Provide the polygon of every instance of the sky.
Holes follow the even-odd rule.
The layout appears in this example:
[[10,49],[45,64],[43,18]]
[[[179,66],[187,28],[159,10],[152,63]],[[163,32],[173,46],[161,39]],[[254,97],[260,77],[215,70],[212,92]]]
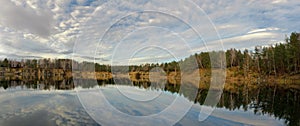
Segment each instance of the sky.
[[24,1],[14,0],[1,0],[0,4],[3,5],[0,9],[0,58],[8,58],[12,59],[25,58],[72,58],[79,61],[93,61],[106,64],[136,64],[150,62],[162,62],[181,59],[195,53],[214,50],[222,50],[231,48],[244,49],[252,49],[258,45],[265,46],[284,42],[285,36],[293,32],[299,32],[300,25],[299,21],[300,3],[298,0],[225,0],[167,0],[163,1],[155,0],[130,0],[126,1],[120,0],[48,0],[47,2],[43,0],[28,0]]

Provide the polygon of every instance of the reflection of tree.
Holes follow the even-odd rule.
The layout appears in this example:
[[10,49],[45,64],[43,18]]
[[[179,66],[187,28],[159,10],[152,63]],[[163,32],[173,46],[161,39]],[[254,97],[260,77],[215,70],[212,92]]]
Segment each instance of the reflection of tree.
[[[279,86],[273,86],[261,84],[260,86],[249,86],[246,84],[242,84],[245,86],[235,86],[233,91],[224,90],[217,107],[221,108],[225,108],[229,110],[234,110],[241,109],[245,111],[253,110],[255,114],[268,114],[273,115],[277,118],[286,120],[286,124],[291,125],[299,125],[300,115],[299,111],[300,111],[300,89],[292,89],[287,87]],[[208,93],[208,89],[202,88],[197,88],[191,84],[174,84],[166,83],[164,90],[169,91],[173,93],[178,93],[189,99],[191,101],[202,105],[206,99]],[[150,88],[151,84],[147,81],[138,81],[133,84],[142,88]]]
[[[299,125],[300,115],[299,110],[300,112],[300,97],[298,89],[290,89],[282,87],[276,86],[271,86],[263,85],[257,88],[242,87],[238,88],[238,92],[224,91],[220,99],[220,101],[217,107],[224,107],[230,110],[242,109],[246,111],[249,109],[253,109],[256,114],[267,114],[274,115],[277,119],[286,119],[286,124],[291,125]],[[202,88],[201,93],[197,99],[200,104],[203,104],[208,90],[203,90]]]
[[[245,83],[244,86],[235,86],[236,89],[233,91],[224,90],[217,107],[221,108],[225,108],[229,110],[234,110],[241,109],[245,111],[253,110],[255,114],[263,114],[274,115],[274,117],[278,119],[282,119],[286,120],[286,124],[292,126],[299,125],[300,115],[299,110],[300,112],[300,90],[281,86],[273,86],[261,84],[259,87],[253,86],[249,86]],[[205,103],[204,102],[208,93],[208,89],[198,89],[192,86],[192,84],[179,87],[184,85],[180,85],[166,84],[165,90],[178,93],[184,96],[193,102],[198,103],[201,105]]]
[[73,80],[74,79],[57,80],[53,80],[49,79],[47,80],[1,80],[0,82],[0,86],[1,86],[5,89],[10,88],[14,88],[18,86],[25,89],[30,89],[47,90],[53,89],[60,90],[70,90],[75,88],[75,86]]
[[[286,87],[278,85],[269,85],[265,84],[257,85],[246,84],[242,84],[243,86],[236,85],[232,84],[234,88],[229,90],[224,90],[217,107],[221,108],[225,108],[231,110],[241,109],[245,111],[253,110],[255,114],[266,114],[273,115],[277,118],[286,120],[286,125],[300,125],[300,90],[295,88]],[[82,88],[92,88],[95,86],[94,79],[87,80],[87,79],[71,79],[57,80],[50,79],[46,80],[11,80],[7,81],[3,80],[0,81],[0,85],[5,89],[12,87],[21,86],[28,88],[35,89],[49,90],[50,89],[66,90],[75,88],[74,81],[78,82]],[[208,88],[198,88],[193,85],[195,84],[184,83],[186,84],[176,84],[166,83],[163,90],[182,95],[191,101],[195,103],[204,104],[208,93]],[[151,82],[148,80],[137,80],[133,82],[127,78],[128,79],[119,79],[119,82],[126,84],[131,84],[138,87],[143,88],[158,89],[163,87],[157,86],[151,87]],[[97,80],[97,85],[114,84],[115,82],[112,78],[107,80]]]

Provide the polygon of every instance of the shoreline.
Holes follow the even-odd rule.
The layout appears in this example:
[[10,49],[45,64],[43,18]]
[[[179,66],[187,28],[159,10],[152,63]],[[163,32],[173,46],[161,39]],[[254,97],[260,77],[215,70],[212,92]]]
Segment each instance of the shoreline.
[[[128,75],[124,74],[112,75],[112,72],[101,72],[75,71],[59,69],[24,69],[26,70],[20,69],[11,69],[1,75],[0,76],[0,80],[21,80],[26,79],[35,80],[33,79],[40,80],[50,79],[55,80],[61,80],[70,78],[87,79],[105,80],[112,79],[114,75],[114,77],[124,78],[128,78],[132,81],[150,81],[149,76],[149,72],[141,71],[137,71],[129,72]],[[300,74],[290,75],[277,75],[279,76],[271,75],[260,75],[259,73],[250,71],[246,72],[239,70],[236,68],[226,68],[226,76],[225,83],[265,83],[286,84],[291,85],[295,84],[300,86]],[[205,83],[209,83],[211,80],[211,73],[213,69],[197,69],[190,73],[193,76],[184,78],[189,80],[183,80],[188,81],[195,83],[195,75],[199,75],[200,79],[200,84]],[[156,75],[154,81],[159,81],[165,79],[170,83],[175,84],[179,84],[181,80],[181,73],[184,77],[186,74],[179,72],[181,71],[174,72],[176,71],[171,71],[166,73],[166,77],[159,78]],[[159,73],[154,73],[153,75],[161,74]],[[199,73],[196,72],[199,71]]]

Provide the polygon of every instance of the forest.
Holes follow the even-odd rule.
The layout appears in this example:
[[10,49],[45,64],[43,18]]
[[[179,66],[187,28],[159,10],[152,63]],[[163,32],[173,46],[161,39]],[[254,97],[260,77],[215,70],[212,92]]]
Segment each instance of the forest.
[[[197,53],[179,61],[175,61],[163,63],[158,63],[124,66],[114,66],[120,69],[124,69],[129,70],[129,72],[137,71],[146,72],[150,70],[155,67],[161,67],[167,73],[174,71],[181,71],[179,66],[185,65],[185,69],[189,69],[193,70],[198,69],[211,69],[212,67],[219,66],[212,64],[218,62],[211,62],[211,60],[216,60],[216,58],[210,58],[220,54],[225,54],[226,58],[226,64],[224,63],[227,69],[237,72],[242,75],[245,75],[252,72],[257,73],[261,76],[280,76],[285,75],[289,76],[299,74],[300,72],[300,33],[294,32],[289,35],[291,36],[285,38],[285,42],[267,46],[256,46],[254,50],[247,50],[249,49],[240,50],[232,48],[225,51],[219,51],[205,52]],[[85,61],[80,63],[73,61],[69,59],[54,59],[24,59],[15,66],[27,67],[32,68],[39,68],[44,67],[48,69],[55,68],[62,68],[67,70],[71,70],[75,63],[76,67],[80,67],[91,66],[95,65],[95,72],[111,72],[112,66],[103,64],[88,62]],[[17,62],[14,60],[9,60],[6,58],[0,62],[0,67],[11,67]],[[193,61],[196,61],[196,68]]]
[[[189,64],[192,60],[196,60],[198,65],[197,67],[200,69],[210,69],[212,66],[211,60],[216,60],[211,56],[222,53],[226,55],[226,68],[230,69],[234,68],[234,70],[240,72],[241,74],[245,74],[251,72],[255,72],[261,75],[270,75],[274,76],[281,75],[292,75],[299,74],[300,66],[300,33],[293,32],[290,36],[285,38],[285,43],[278,43],[274,45],[264,46],[256,46],[254,50],[250,51],[248,49],[242,50],[234,49],[234,48],[224,51],[226,52],[220,51],[205,52],[197,53],[186,58],[184,60],[168,62],[169,63],[153,64],[143,64],[138,66],[136,65],[129,66],[129,71],[148,71],[154,67],[162,67],[167,73],[171,71],[180,71],[180,64],[188,66],[194,66]],[[96,71],[105,71],[109,70],[107,65],[102,65],[96,64]],[[194,67],[190,69],[195,69]],[[213,65],[214,66],[218,65]]]

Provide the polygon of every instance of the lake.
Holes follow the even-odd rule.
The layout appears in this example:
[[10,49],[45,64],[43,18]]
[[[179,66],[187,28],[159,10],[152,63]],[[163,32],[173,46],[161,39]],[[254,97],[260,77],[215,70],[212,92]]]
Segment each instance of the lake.
[[[181,117],[173,125],[229,125],[270,125],[274,126],[279,125],[300,125],[300,91],[299,89],[283,85],[265,84],[250,85],[244,84],[231,84],[232,90],[224,90],[218,103],[211,114],[203,121],[199,121],[199,116],[204,115],[199,111],[212,108],[213,107],[203,105],[209,90],[204,88],[196,90],[196,97],[191,96],[191,91],[180,92],[180,85],[172,84],[168,83],[164,85],[151,85],[151,83],[143,81],[130,84],[114,84],[112,80],[97,80],[98,85],[76,85],[71,78],[63,81],[53,81],[49,80],[45,81],[4,80],[0,81],[0,103],[1,107],[0,112],[0,124],[4,126],[25,125],[23,126],[40,125],[52,126],[56,125],[117,125],[121,122],[122,125],[140,125],[144,124],[153,125],[164,125],[169,124],[168,119],[175,117]],[[192,106],[182,115],[177,114],[183,112],[184,105]],[[159,113],[166,113],[160,115],[159,118],[147,118]],[[174,111],[165,112],[169,105],[173,107]],[[176,99],[180,102],[175,104]],[[133,121],[139,119],[144,121]]]

